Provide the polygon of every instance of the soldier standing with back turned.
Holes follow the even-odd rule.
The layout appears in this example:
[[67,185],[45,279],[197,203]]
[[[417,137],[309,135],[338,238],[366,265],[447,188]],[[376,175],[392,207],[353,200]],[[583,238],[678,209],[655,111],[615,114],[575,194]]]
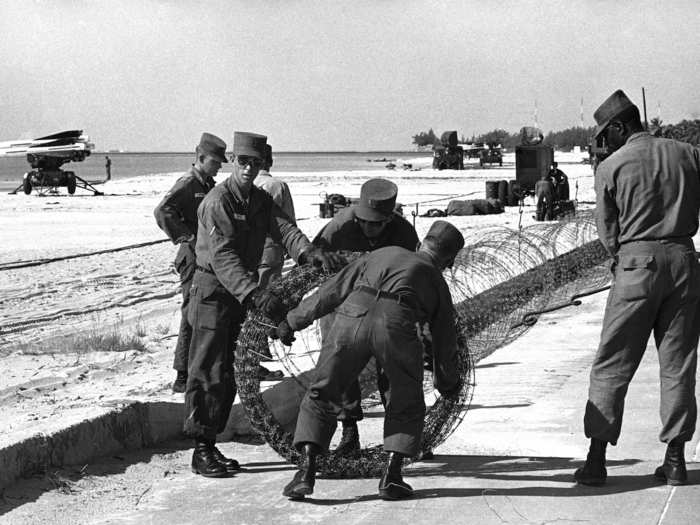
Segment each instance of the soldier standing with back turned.
[[192,329],[188,321],[187,311],[190,297],[190,289],[195,270],[195,248],[197,229],[197,209],[204,197],[215,185],[214,179],[222,164],[227,162],[225,154],[226,146],[224,141],[210,133],[203,133],[196,151],[195,162],[186,175],[179,179],[154,210],[154,214],[158,225],[168,236],[173,243],[179,246],[174,265],[180,277],[182,293],[181,318],[173,365],[176,372],[176,378],[172,385],[173,392],[179,393],[184,392],[187,380],[188,358]]
[[585,435],[591,439],[586,463],[573,474],[577,483],[601,486],[606,480],[605,455],[607,443],[615,445],[620,435],[625,397],[630,382],[641,361],[652,330],[657,349],[660,372],[660,411],[662,426],[659,439],[668,445],[664,461],[654,475],[672,486],[687,483],[684,447],[694,434],[697,415],[695,394],[699,322],[700,270],[692,238],[698,230],[698,214],[700,210],[700,154],[697,148],[682,142],[654,137],[641,126],[639,109],[618,89],[596,110],[594,117],[597,123],[596,138],[604,134],[612,154],[600,163],[595,175],[597,228],[600,240],[613,258],[613,282],[606,305],[599,347],[590,372],[589,396],[584,417]]

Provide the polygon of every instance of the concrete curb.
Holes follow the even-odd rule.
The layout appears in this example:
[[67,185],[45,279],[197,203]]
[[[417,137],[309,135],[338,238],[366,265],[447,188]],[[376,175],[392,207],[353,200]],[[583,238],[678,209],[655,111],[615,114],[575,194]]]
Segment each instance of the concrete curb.
[[150,446],[179,436],[181,431],[182,403],[170,402],[132,402],[109,409],[104,413],[71,425],[50,434],[39,434],[0,449],[0,490],[12,484],[19,478],[65,465],[86,463],[95,458],[125,450],[131,450]]
[[[105,409],[103,413],[70,425],[51,434],[38,434],[0,449],[0,490],[14,483],[17,479],[66,465],[78,465],[87,463],[96,458],[126,450],[133,450],[150,447],[166,441],[182,438],[183,402],[179,401],[125,401],[114,407]],[[305,391],[295,379],[288,378],[263,392],[263,399],[271,407],[274,415],[287,431],[293,431],[300,401]],[[219,441],[229,441],[237,438],[257,435],[250,425],[242,405],[238,403],[233,407],[225,430],[219,436]]]

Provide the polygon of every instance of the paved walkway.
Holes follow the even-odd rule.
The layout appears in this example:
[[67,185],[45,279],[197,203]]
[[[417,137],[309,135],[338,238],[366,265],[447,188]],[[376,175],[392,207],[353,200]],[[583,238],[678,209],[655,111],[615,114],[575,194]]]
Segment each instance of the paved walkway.
[[[605,294],[589,297],[582,306],[546,315],[524,336],[479,363],[476,373],[477,386],[471,407],[459,429],[436,451],[435,459],[407,467],[405,476],[417,492],[414,499],[398,502],[384,502],[377,497],[377,479],[318,480],[315,493],[304,502],[292,502],[281,496],[281,491],[295,470],[265,445],[223,444],[221,448],[241,461],[246,471],[224,481],[187,475],[165,478],[153,486],[132,512],[104,516],[98,523],[116,524],[247,523],[473,523],[477,524],[530,523],[662,524],[675,525],[700,523],[700,463],[697,437],[686,446],[690,485],[674,488],[658,483],[652,475],[666,448],[658,440],[658,371],[655,347],[651,344],[629,391],[621,439],[608,453],[609,483],[600,489],[573,484],[572,472],[581,463],[588,449],[582,426],[590,363],[598,341]],[[364,441],[379,438],[382,417],[368,417],[360,424]]]

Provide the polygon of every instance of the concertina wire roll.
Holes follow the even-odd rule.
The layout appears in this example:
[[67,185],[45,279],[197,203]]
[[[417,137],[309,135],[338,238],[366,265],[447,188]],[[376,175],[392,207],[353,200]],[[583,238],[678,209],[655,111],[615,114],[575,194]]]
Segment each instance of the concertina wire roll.
[[[579,212],[578,216],[562,222],[535,224],[519,231],[503,228],[489,230],[461,250],[451,270],[444,274],[450,289],[456,313],[456,326],[458,334],[458,369],[462,386],[449,398],[438,397],[426,411],[421,453],[432,450],[447,439],[463,419],[473,396],[475,363],[525,333],[533,323],[521,321],[560,303],[571,304],[571,296],[604,285],[611,279],[607,262],[608,256],[595,234],[592,212]],[[316,323],[298,335],[293,347],[285,347],[278,341],[270,342],[268,335],[272,322],[259,311],[252,310],[242,325],[235,354],[234,371],[239,396],[253,428],[279,454],[291,463],[299,463],[301,456],[292,445],[293,433],[280,422],[263,398],[258,377],[259,362],[271,356],[281,362],[303,393],[310,381],[307,370],[314,366],[320,347],[320,333]],[[342,455],[332,451],[319,458],[319,474],[328,477],[380,477],[387,456],[380,444],[362,449],[358,455]],[[270,286],[290,310],[331,275],[309,265],[294,267]],[[364,399],[376,393],[376,376],[370,363],[360,379]],[[426,372],[425,391],[433,390],[430,372]]]

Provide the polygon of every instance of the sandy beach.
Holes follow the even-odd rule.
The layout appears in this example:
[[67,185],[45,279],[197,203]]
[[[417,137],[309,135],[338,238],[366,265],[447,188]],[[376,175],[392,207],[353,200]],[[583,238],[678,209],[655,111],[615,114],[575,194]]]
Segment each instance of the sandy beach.
[[[38,434],[47,434],[132,401],[180,400],[169,388],[174,375],[171,366],[179,319],[180,294],[177,276],[171,265],[176,249],[157,227],[151,212],[180,174],[173,173],[113,181],[103,185],[104,196],[56,194],[43,197],[0,194],[0,226],[4,242],[0,244],[0,317],[3,321],[0,337],[0,359],[4,372],[0,381],[0,402],[6,417],[0,421],[0,446],[7,446]],[[420,216],[430,209],[445,209],[450,200],[483,199],[486,181],[515,179],[513,155],[505,157],[504,167],[440,172],[425,167],[417,171],[387,171],[381,174],[397,184],[406,219],[413,221],[421,238],[435,219]],[[329,219],[319,218],[319,205],[324,194],[338,193],[357,198],[361,184],[378,172],[348,171],[323,173],[274,173],[290,184],[300,228],[311,238]],[[534,224],[534,201],[528,197],[523,208],[507,207],[504,214],[448,217],[463,232],[468,244],[489,235],[493,229],[526,227]],[[572,196],[577,198],[580,211],[592,209],[594,198],[592,168],[571,154],[557,153],[557,160],[569,178]],[[91,336],[117,333],[134,341],[134,347],[113,351],[97,351],[73,346]],[[66,259],[23,268],[7,268],[21,263],[54,258]],[[224,169],[216,179],[220,183],[228,174]],[[563,330],[564,326],[551,326],[551,331]],[[271,363],[269,367],[283,369],[279,363]]]
[[[4,320],[0,337],[0,358],[6,371],[0,380],[0,398],[4,409],[12,414],[0,423],[0,442],[6,443],[51,428],[56,419],[80,418],[86,410],[133,395],[169,395],[172,353],[179,320],[179,282],[171,266],[176,249],[165,237],[154,222],[152,210],[180,174],[172,173],[109,182],[103,185],[104,196],[92,196],[79,190],[74,197],[63,192],[45,197],[0,194],[0,230],[4,239],[0,246],[0,264],[64,257],[109,250],[113,252],[71,258],[36,266],[0,271],[0,317]],[[429,208],[445,209],[449,200],[484,198],[486,180],[514,179],[513,159],[506,157],[505,167],[456,171],[387,171],[383,175],[397,183],[406,218],[413,221],[412,213],[424,214]],[[320,219],[318,205],[326,192],[358,197],[361,184],[378,173],[355,171],[306,174],[275,173],[290,184],[300,228],[311,238],[329,219]],[[516,228],[533,224],[534,207],[530,201],[520,215],[518,207],[507,207],[503,214],[449,218],[471,242],[496,227]],[[71,339],[83,334],[116,333],[138,337],[146,351],[104,352],[71,352]],[[572,155],[558,154],[561,166],[569,176],[573,195],[577,187],[581,209],[590,208],[593,198],[591,166],[579,163],[565,163]],[[424,235],[434,218],[414,217],[419,236]],[[120,248],[151,242],[155,244],[132,249]],[[228,174],[222,170],[216,179],[220,182]]]

